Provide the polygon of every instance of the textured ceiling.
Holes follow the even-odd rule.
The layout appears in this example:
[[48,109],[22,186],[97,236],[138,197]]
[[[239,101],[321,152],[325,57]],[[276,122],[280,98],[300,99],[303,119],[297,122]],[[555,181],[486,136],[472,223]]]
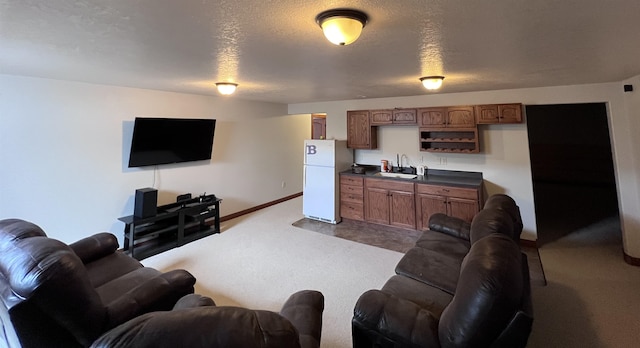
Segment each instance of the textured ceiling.
[[[347,1],[251,0],[0,0],[0,73],[211,95],[217,95],[213,84],[218,81],[233,81],[240,85],[233,98],[288,103],[431,94],[420,85],[418,78],[425,75],[446,75],[441,93],[619,81],[640,74],[640,1],[636,0],[485,0],[481,1],[447,0],[371,0]],[[338,7],[354,8],[366,12],[371,17],[358,41],[351,45],[340,47],[328,43],[315,21],[315,16],[325,10]]]

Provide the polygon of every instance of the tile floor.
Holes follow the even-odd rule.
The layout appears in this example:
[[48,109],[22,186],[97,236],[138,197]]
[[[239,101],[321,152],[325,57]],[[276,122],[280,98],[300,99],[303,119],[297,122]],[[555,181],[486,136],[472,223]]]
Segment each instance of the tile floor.
[[[293,226],[357,242],[404,253],[413,247],[414,243],[420,236],[422,232],[413,230],[409,230],[345,219],[339,224],[331,224],[304,218],[293,223]],[[531,284],[541,286],[547,285],[537,248],[521,246],[522,251],[527,255],[529,264]]]

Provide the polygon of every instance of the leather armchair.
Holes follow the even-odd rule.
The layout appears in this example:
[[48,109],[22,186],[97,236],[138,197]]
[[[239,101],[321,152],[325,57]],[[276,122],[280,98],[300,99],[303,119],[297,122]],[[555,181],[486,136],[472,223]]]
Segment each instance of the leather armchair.
[[171,348],[175,347],[206,348],[226,347],[259,348],[316,348],[320,346],[324,297],[319,291],[305,290],[293,294],[284,304],[280,313],[236,307],[216,307],[211,299],[197,295],[189,295],[184,299],[171,311],[149,313],[133,319],[109,331],[93,343],[92,348],[124,348],[128,347],[145,348]]
[[29,222],[17,219],[0,220],[0,325],[0,346],[15,347],[88,347],[103,333],[129,320],[148,312],[171,310],[179,299],[194,292],[195,278],[185,270],[176,270],[164,273],[144,266],[137,261],[118,250],[117,238],[109,233],[100,233],[69,245],[48,237],[40,227]]

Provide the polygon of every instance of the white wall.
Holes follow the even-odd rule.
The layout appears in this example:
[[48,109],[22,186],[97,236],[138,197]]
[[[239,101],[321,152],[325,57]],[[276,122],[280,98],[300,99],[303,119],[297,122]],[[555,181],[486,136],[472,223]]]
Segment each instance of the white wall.
[[[52,237],[71,242],[99,231],[109,231],[117,235],[122,243],[123,224],[116,219],[133,213],[134,189],[155,186],[159,191],[159,204],[174,202],[177,194],[189,192],[193,194],[213,193],[222,198],[221,212],[224,216],[302,191],[303,140],[310,137],[310,115],[287,115],[286,105],[258,102],[239,101],[231,97],[217,97],[185,94],[23,77],[0,75],[0,219],[14,217],[31,221],[39,225]],[[128,154],[134,120],[136,116],[149,117],[217,118],[212,161],[158,166],[157,171],[152,168],[127,168]]]
[[[636,158],[640,158],[640,140],[637,123],[638,97],[626,102],[621,82],[604,84],[537,88],[463,93],[435,94],[407,97],[353,100],[289,105],[289,113],[305,113],[322,112],[327,113],[327,137],[346,139],[346,110],[402,107],[417,107],[503,103],[518,102],[530,105],[600,102],[608,103],[609,119],[612,138],[623,228],[626,239],[626,252],[632,257],[640,257],[640,213],[639,207],[640,196],[637,182],[640,172],[637,164],[633,164]],[[482,172],[486,185],[486,194],[505,193],[513,197],[520,206],[525,227],[522,238],[536,240],[536,226],[526,124],[511,125],[480,125],[481,154],[436,154],[419,151],[417,127],[379,127],[379,150],[358,150],[356,156],[357,163],[378,164],[381,159],[390,159],[395,162],[396,154],[406,154],[414,165],[423,161],[430,168]],[[629,108],[634,109],[635,126],[631,125]]]
[[636,258],[640,258],[640,75],[623,82],[625,84],[632,84],[634,91],[624,93],[624,98],[627,114],[627,128],[624,133],[631,136],[634,141],[626,148],[621,149],[617,152],[623,152],[621,156],[628,151],[632,155],[628,156],[624,156],[623,163],[619,165],[619,175],[625,175],[624,180],[629,183],[623,187],[618,186],[619,195],[623,197],[622,206],[625,213],[625,226],[624,243],[625,253]]

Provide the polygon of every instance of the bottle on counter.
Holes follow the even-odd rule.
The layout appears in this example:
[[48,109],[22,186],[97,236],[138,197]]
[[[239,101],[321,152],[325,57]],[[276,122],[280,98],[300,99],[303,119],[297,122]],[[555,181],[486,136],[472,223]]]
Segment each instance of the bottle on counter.
[[389,164],[388,160],[381,160],[381,172],[389,172]]

